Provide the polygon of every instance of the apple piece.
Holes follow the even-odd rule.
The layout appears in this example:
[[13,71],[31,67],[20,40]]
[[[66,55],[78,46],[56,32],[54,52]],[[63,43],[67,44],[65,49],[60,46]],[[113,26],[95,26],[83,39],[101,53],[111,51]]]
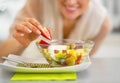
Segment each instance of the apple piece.
[[67,50],[62,50],[62,53],[67,53]]
[[70,49],[70,45],[67,45],[67,49]]
[[57,54],[59,53],[59,50],[54,50],[54,53]]
[[76,55],[75,51],[76,50],[72,49],[70,51],[69,49],[69,54],[74,55]]
[[75,43],[71,43],[73,44],[70,44],[70,49],[75,49],[76,48],[76,44]]
[[70,66],[71,65],[75,65],[75,57],[73,56],[71,56],[65,60],[66,64]]

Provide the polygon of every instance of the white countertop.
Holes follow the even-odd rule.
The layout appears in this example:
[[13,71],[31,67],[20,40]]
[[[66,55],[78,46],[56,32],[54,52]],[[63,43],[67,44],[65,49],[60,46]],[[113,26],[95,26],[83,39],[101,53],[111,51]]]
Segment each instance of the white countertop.
[[[92,60],[92,64],[88,69],[77,73],[77,80],[75,81],[45,81],[43,82],[50,83],[55,83],[53,82],[57,83],[55,82],[60,83],[58,82],[62,83],[60,82],[65,83],[72,83],[70,82],[75,83],[120,83],[120,58],[93,58]],[[0,68],[0,83],[19,83],[19,82],[21,83],[21,81],[10,81],[10,79],[13,75],[14,73],[4,70]],[[22,81],[22,83],[41,83],[44,81]]]

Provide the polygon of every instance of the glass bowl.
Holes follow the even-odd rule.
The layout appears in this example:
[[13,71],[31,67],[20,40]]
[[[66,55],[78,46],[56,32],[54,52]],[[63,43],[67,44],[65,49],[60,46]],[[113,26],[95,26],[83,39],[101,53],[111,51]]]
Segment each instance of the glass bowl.
[[53,40],[48,43],[50,44],[39,44],[39,42],[36,42],[36,44],[40,51],[44,56],[48,62],[48,63],[53,65],[53,66],[57,65],[58,66],[68,66],[80,64],[85,61],[87,57],[88,57],[90,52],[94,45],[94,42],[89,40],[86,41],[80,40],[64,39],[62,40]]

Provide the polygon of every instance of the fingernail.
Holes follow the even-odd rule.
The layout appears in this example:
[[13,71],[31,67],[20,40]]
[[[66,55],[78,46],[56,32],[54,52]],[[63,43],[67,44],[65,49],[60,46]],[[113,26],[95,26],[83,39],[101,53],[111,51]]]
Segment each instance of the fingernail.
[[28,31],[30,34],[32,32],[29,28]]
[[38,29],[37,32],[36,30],[37,34],[39,34],[40,36],[41,33]]
[[24,34],[20,34],[20,36],[24,36]]

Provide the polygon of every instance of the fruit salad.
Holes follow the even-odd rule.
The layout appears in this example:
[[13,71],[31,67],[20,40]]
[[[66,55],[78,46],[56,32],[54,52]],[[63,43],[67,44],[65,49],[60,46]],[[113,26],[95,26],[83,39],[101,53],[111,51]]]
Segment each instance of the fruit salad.
[[[85,61],[85,60],[89,54],[90,51],[92,47],[93,46],[89,44],[87,45],[83,43],[71,43],[71,42],[69,43],[65,43],[61,42],[63,43],[59,43],[58,44],[59,40],[56,42],[52,43],[48,45],[49,44],[37,44],[40,46],[40,50],[48,61],[49,63],[53,60],[57,61],[58,62],[59,62],[59,65],[65,66],[69,66],[79,64]],[[54,63],[57,64],[58,64],[58,63]],[[67,41],[69,42],[69,40]]]

